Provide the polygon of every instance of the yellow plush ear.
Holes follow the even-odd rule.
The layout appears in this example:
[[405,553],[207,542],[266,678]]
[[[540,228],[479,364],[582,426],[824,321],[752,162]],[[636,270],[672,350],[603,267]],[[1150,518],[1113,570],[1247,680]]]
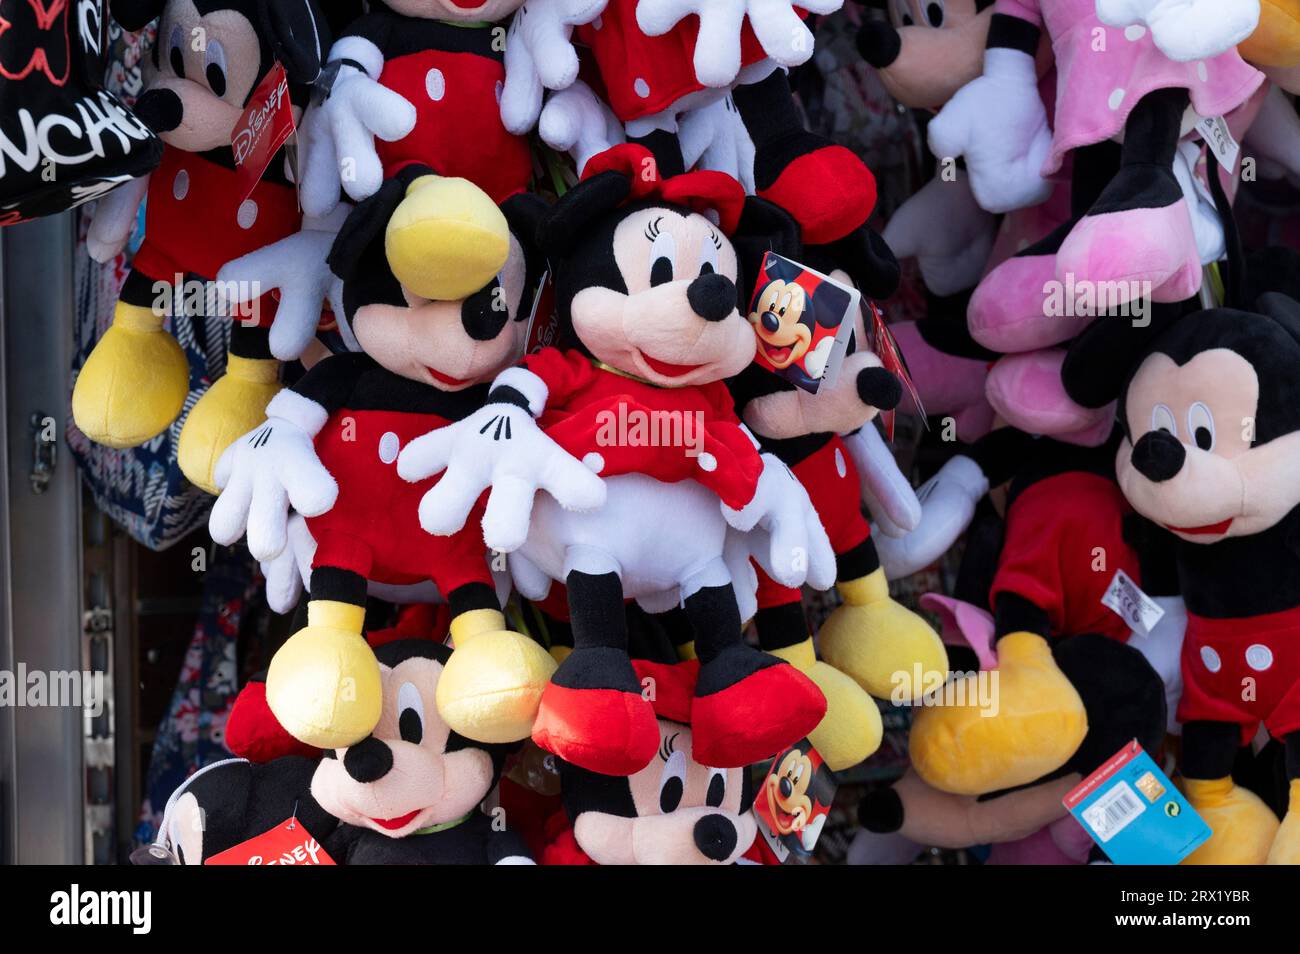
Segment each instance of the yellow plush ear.
[[389,221],[385,232],[385,248],[390,268],[401,284],[424,299],[456,302],[483,288],[506,263],[510,245],[509,226],[503,213],[481,189],[464,179],[427,175],[413,181]]
[[1300,65],[1300,0],[1262,0],[1260,23],[1253,35],[1239,46],[1239,52],[1244,59],[1257,66],[1286,68]]

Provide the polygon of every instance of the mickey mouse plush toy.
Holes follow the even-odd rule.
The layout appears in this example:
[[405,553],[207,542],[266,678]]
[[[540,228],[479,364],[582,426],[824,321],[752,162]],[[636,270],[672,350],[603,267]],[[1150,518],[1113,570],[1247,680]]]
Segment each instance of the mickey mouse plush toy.
[[[1182,772],[1188,797],[1213,830],[1213,837],[1190,857],[1192,863],[1300,863],[1300,541],[1300,409],[1294,374],[1300,363],[1300,304],[1282,294],[1259,295],[1254,312],[1223,308],[1200,311],[1138,334],[1118,322],[1096,322],[1072,348],[1065,381],[1073,396],[1087,406],[1102,406],[1118,392],[1124,436],[1116,461],[1120,487],[1136,511],[1172,531],[1178,539],[1177,560],[1188,615],[1182,660],[1184,689],[1177,716],[1183,724]],[[1252,742],[1262,722],[1272,736],[1285,742],[1291,807],[1280,828],[1271,810],[1251,792],[1234,784],[1231,773],[1238,748]]]
[[691,713],[699,665],[695,660],[672,664],[636,659],[632,663],[638,677],[654,687],[653,703],[660,740],[656,758],[631,776],[611,778],[558,759],[564,812],[548,824],[549,843],[541,856],[542,864],[730,865],[750,856],[757,832],[756,822],[750,810],[755,795],[748,771],[743,768],[718,769],[701,764],[694,752]]
[[[315,543],[306,626],[277,651],[267,676],[267,699],[279,722],[297,739],[319,747],[347,746],[370,733],[380,713],[379,673],[362,633],[368,581],[399,586],[432,581],[451,607],[451,633],[461,661],[439,681],[439,704],[458,732],[486,742],[514,741],[528,736],[540,693],[555,665],[539,644],[506,629],[481,536],[476,528],[435,540],[420,530],[418,505],[430,483],[412,484],[400,478],[394,465],[403,446],[422,434],[472,416],[485,402],[488,381],[521,353],[529,295],[542,263],[514,237],[505,267],[482,289],[460,301],[425,301],[396,278],[386,253],[384,231],[406,196],[407,181],[399,176],[353,210],[336,241],[330,264],[343,279],[344,318],[364,351],[328,357],[266,407],[267,421],[236,442],[218,464],[217,479],[224,489],[211,514],[210,531],[217,542],[232,543],[247,530],[250,549],[258,559],[272,559],[285,547],[288,506],[303,514]],[[543,208],[539,198],[521,193],[507,201],[504,211],[526,243]]]
[[[624,599],[657,598],[685,606],[701,666],[692,712],[695,755],[703,763],[727,769],[757,761],[808,734],[826,711],[821,693],[793,667],[744,645],[738,607],[723,553],[729,528],[770,534],[769,570],[784,583],[829,585],[833,555],[806,493],[778,458],[762,454],[741,426],[723,381],[753,361],[756,338],[739,308],[737,252],[729,239],[747,209],[754,229],[776,242],[797,231],[787,215],[760,199],[748,200],[736,180],[717,172],[681,173],[681,156],[657,156],[632,143],[591,159],[580,182],[550,211],[537,235],[550,257],[564,348],[545,348],[495,379],[485,410],[405,447],[398,471],[412,480],[447,471],[421,505],[421,523],[432,533],[457,532],[484,489],[492,488],[482,526],[489,547],[509,553],[516,586],[529,599],[542,599],[553,581],[566,584],[575,646],[545,690],[533,736],[541,747],[583,768],[609,775],[636,773],[651,761],[660,741],[654,713],[628,660]],[[619,429],[619,421],[678,421],[696,436],[675,446],[652,446]],[[560,506],[581,498],[583,513]]]
[[[118,448],[138,445],[156,436],[179,415],[190,386],[189,368],[180,345],[162,330],[177,279],[212,281],[225,263],[296,233],[301,221],[296,194],[286,175],[284,152],[278,153],[246,197],[236,172],[232,135],[244,109],[277,61],[285,66],[289,83],[285,92],[297,114],[306,103],[310,83],[317,78],[328,42],[328,21],[314,0],[117,0],[113,14],[126,29],[137,30],[162,17],[154,51],[156,74],[137,102],[136,112],[166,143],[161,164],[152,175],[112,194],[98,209],[87,240],[92,257],[107,262],[124,248],[134,229],[137,209],[147,190],[146,235],[123,287],[112,325],[89,356],[76,381],[71,407],[78,426],[92,441]],[[233,324],[227,371],[189,412],[181,437],[180,464],[191,481],[212,491],[212,465],[229,441],[255,423],[278,388],[278,366],[270,351],[268,331],[277,310],[269,291]]]
[[382,684],[383,713],[373,733],[353,745],[325,751],[319,759],[285,755],[260,765],[240,759],[217,764],[195,774],[174,796],[165,815],[160,838],[172,846],[182,864],[198,864],[293,819],[304,828],[307,836],[337,864],[531,864],[526,846],[515,833],[500,828],[478,808],[496,784],[512,746],[475,743],[454,733],[439,717],[435,702],[439,683],[452,650],[430,640],[407,640],[390,642],[377,648]]

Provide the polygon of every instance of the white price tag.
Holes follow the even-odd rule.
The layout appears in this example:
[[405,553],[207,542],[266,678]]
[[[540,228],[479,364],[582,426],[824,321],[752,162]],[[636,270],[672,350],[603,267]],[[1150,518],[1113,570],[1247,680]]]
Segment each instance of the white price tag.
[[1118,569],[1101,600],[1102,604],[1106,606],[1122,618],[1132,631],[1143,637],[1150,635],[1165,613],[1164,609],[1146,594],[1141,589],[1122,569]]

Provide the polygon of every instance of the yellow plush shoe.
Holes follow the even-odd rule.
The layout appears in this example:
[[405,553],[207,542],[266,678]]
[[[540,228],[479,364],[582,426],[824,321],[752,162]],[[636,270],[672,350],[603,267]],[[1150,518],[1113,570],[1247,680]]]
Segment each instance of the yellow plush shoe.
[[280,363],[274,359],[249,359],[229,354],[226,374],[217,380],[192,408],[182,428],[178,445],[178,463],[186,478],[194,485],[213,495],[219,493],[212,475],[217,461],[232,442],[253,429],[264,420],[266,406],[281,388],[279,377]]
[[73,416],[78,428],[90,439],[107,447],[122,448],[137,446],[158,435],[173,422],[182,409],[189,390],[189,365],[183,350],[172,336],[163,331],[163,316],[146,307],[118,302],[111,326],[91,352],[77,378],[72,397]]
[[811,679],[826,699],[827,711],[821,722],[809,736],[810,741],[832,771],[839,772],[862,762],[878,749],[882,739],[883,729],[880,711],[875,701],[852,679],[815,657],[812,639],[797,644],[769,652],[793,665]]
[[1181,787],[1189,802],[1212,830],[1211,838],[1181,863],[1188,865],[1260,865],[1265,863],[1279,830],[1279,822],[1272,810],[1252,792],[1235,784],[1230,777],[1211,780],[1182,779]]
[[[840,583],[838,587],[845,602],[830,615],[819,630],[818,643],[822,657],[831,666],[852,678],[871,695],[900,702],[909,701],[929,686],[941,684],[947,674],[947,654],[940,638],[924,619],[891,598],[883,569],[878,569],[867,577]],[[921,676],[919,684],[916,675],[918,665]]]
[[291,636],[273,657],[266,679],[266,696],[270,708],[286,731],[305,744],[327,749],[351,746],[370,735],[382,712],[382,684],[377,660],[361,634],[365,608],[333,601],[319,600],[308,603],[308,626]]
[[1300,865],[1300,779],[1291,780],[1288,812],[1282,822],[1270,848],[1267,863],[1271,865]]
[[440,714],[452,729],[467,738],[486,743],[507,743],[526,738],[531,734],[542,693],[557,665],[551,654],[529,637],[504,629],[504,616],[496,610],[482,609],[464,613],[452,621],[451,632],[455,648],[437,685],[436,700]]
[[[942,700],[961,704],[928,706],[917,709],[909,740],[912,763],[922,779],[937,788],[957,794],[978,795],[1026,784],[1058,769],[1075,753],[1087,733],[1087,716],[1079,693],[1057,666],[1047,643],[1041,636],[1022,632],[1005,635],[998,644],[999,666],[995,671],[964,676],[945,687]],[[978,677],[986,679],[986,698],[981,700]]]
[[385,246],[389,266],[402,285],[423,298],[442,301],[462,300],[482,288],[501,270],[509,255],[510,231],[503,213],[481,189],[464,179],[429,175],[414,180],[386,227]]

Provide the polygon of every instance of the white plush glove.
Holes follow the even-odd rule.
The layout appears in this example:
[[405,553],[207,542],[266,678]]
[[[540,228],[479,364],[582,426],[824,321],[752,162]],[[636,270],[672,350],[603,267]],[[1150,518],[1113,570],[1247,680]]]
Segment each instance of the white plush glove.
[[383,167],[374,144],[376,139],[392,142],[401,140],[413,130],[417,117],[416,108],[402,96],[380,84],[375,78],[382,68],[383,57],[373,45],[352,36],[337,43],[332,57],[341,57],[340,49],[346,42],[348,56],[366,64],[369,74],[349,65],[342,66],[327,99],[306,111],[299,133],[303,151],[301,195],[305,213],[319,217],[331,211],[339,201],[339,184],[357,202],[375,193],[383,182]]
[[1102,22],[1113,27],[1140,25],[1151,29],[1153,43],[1170,59],[1180,62],[1191,62],[1215,57],[1233,48],[1253,34],[1258,26],[1261,14],[1260,0],[1096,0],[1096,14]]
[[149,176],[147,175],[123,184],[99,200],[96,204],[87,235],[86,244],[88,252],[93,260],[102,264],[112,261],[126,246],[135,228],[139,208],[148,190]]
[[997,221],[995,216],[981,208],[972,191],[968,174],[962,171],[954,181],[946,181],[938,175],[901,205],[890,218],[881,235],[899,260],[916,257],[924,283],[936,296],[944,297],[975,287],[985,271],[996,235]]
[[820,519],[805,489],[785,464],[774,455],[765,453],[760,456],[764,464],[753,499],[738,511],[720,504],[724,518],[731,527],[742,533],[758,533],[758,539],[749,547],[760,566],[782,586],[797,587],[806,584],[825,591],[834,584],[836,575],[835,555]]
[[984,73],[961,88],[929,124],[928,138],[931,150],[941,162],[964,155],[973,193],[980,206],[991,213],[1001,213],[1042,203],[1051,192],[1051,184],[1040,173],[1051,148],[1052,136],[1037,84],[1034,58],[1015,50],[999,48],[986,51]]
[[738,180],[749,195],[756,192],[754,173],[755,146],[731,97],[727,95],[683,114],[679,121],[679,137],[686,169],[697,168],[723,172]]
[[419,508],[420,526],[433,535],[450,535],[460,531],[483,490],[491,489],[483,520],[484,541],[491,550],[509,553],[521,546],[527,538],[536,491],[544,490],[566,509],[581,511],[595,510],[604,504],[606,489],[603,480],[548,437],[533,419],[544,407],[548,390],[538,377],[521,368],[511,368],[499,375],[493,387],[508,386],[522,391],[529,398],[529,410],[508,403],[491,403],[462,420],[435,430],[409,443],[398,456],[398,474],[411,483],[442,473],[442,477],[423,497]]
[[333,301],[339,282],[328,267],[327,258],[336,235],[351,207],[341,204],[325,218],[305,218],[302,230],[279,241],[227,263],[218,272],[218,288],[246,290],[255,297],[271,290],[280,290],[279,303],[268,335],[271,353],[281,361],[297,360],[314,337],[320,320],[323,302],[329,298],[334,308],[341,309],[341,301]]
[[843,439],[859,475],[862,498],[880,532],[889,537],[901,537],[916,529],[922,517],[922,506],[908,479],[900,470],[892,452],[874,425],[868,424]]
[[538,123],[540,137],[550,148],[572,155],[580,176],[589,159],[625,141],[623,126],[605,103],[584,82],[580,80],[548,97]]
[[221,492],[208,519],[210,534],[218,544],[231,545],[247,532],[249,550],[257,560],[268,561],[282,553],[286,544],[286,526],[290,507],[307,517],[326,513],[337,499],[338,485],[317,457],[313,440],[329,419],[324,407],[288,389],[277,394],[267,406],[267,421],[230,445],[218,461],[213,476]]
[[804,63],[811,57],[814,44],[813,37],[795,8],[815,14],[834,14],[843,4],[843,0],[638,0],[636,11],[638,25],[648,36],[659,36],[667,33],[688,16],[698,16],[700,25],[694,58],[696,79],[705,86],[719,88],[732,85],[741,69],[741,32],[746,16],[765,54],[781,66],[792,67]]
[[573,28],[594,21],[605,9],[609,0],[528,0],[516,12],[507,34],[504,61],[506,77],[500,103],[502,122],[508,130],[517,135],[525,135],[533,129],[542,110],[543,89],[564,90],[576,82],[580,63],[571,41]]
[[921,519],[914,530],[899,538],[880,536],[876,538],[876,545],[887,579],[901,579],[929,566],[951,547],[970,524],[978,501],[989,491],[988,480],[973,459],[957,455],[946,462],[938,472],[916,492],[922,507]]
[[274,613],[285,614],[292,612],[299,602],[305,587],[295,541],[295,522],[305,530],[305,522],[296,514],[290,517],[288,527],[288,543],[277,555],[268,560],[260,560],[260,568],[266,583],[265,591],[268,606]]

